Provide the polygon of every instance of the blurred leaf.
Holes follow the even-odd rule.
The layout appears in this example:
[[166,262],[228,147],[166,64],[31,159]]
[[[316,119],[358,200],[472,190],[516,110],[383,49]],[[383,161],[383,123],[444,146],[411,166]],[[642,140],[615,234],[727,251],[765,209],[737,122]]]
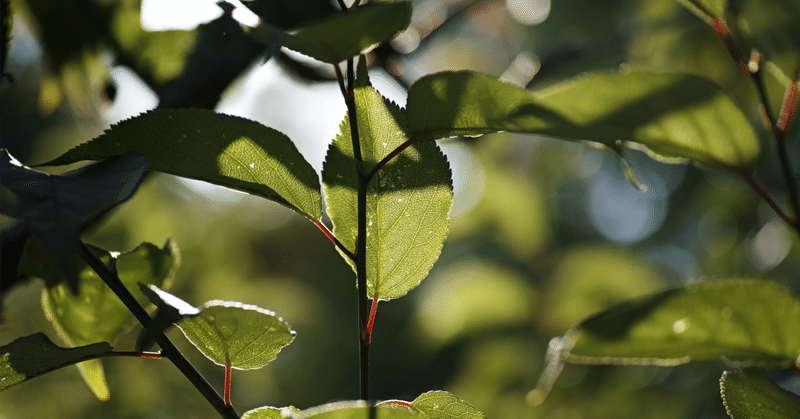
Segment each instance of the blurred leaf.
[[506,268],[472,261],[450,264],[442,270],[436,272],[434,280],[425,284],[415,315],[416,328],[424,336],[425,342],[434,346],[447,344],[456,339],[466,336],[472,336],[498,329],[518,327],[529,322],[537,300],[536,292],[529,282]]
[[410,134],[417,139],[436,139],[461,135],[474,136],[501,131],[546,135],[573,141],[584,140],[600,144],[619,153],[622,145],[645,149],[654,157],[669,162],[692,160],[701,164],[733,171],[749,170],[758,154],[759,143],[746,118],[730,99],[712,82],[693,75],[635,71],[631,74],[607,73],[591,73],[563,82],[537,94],[480,74],[468,72],[445,72],[423,77],[409,89],[407,111]]
[[708,18],[720,19],[724,19],[727,8],[728,2],[727,0],[676,0],[680,3],[696,14],[703,20],[708,20]]
[[0,51],[0,82],[5,74],[5,66],[11,43],[11,31],[13,19],[10,7],[10,0],[0,0],[0,26],[0,32],[2,32],[2,48]]
[[4,150],[0,154],[0,189],[3,201],[2,213],[23,220],[30,225],[47,251],[63,270],[69,285],[73,291],[77,292],[77,284],[73,274],[80,270],[77,252],[78,235],[83,227],[107,211],[131,197],[143,179],[147,168],[147,158],[134,152],[111,158],[59,175],[52,175],[36,171],[21,164]]
[[469,404],[450,393],[443,391],[431,391],[421,395],[411,402],[412,407],[418,410],[425,417],[431,419],[450,419],[454,418],[465,419],[487,419],[484,414]]
[[0,347],[0,391],[26,380],[48,372],[80,362],[99,357],[111,351],[110,345],[105,342],[93,344],[77,348],[62,348],[55,345],[47,336],[40,332],[17,339],[7,345]]
[[[374,407],[370,407],[363,401],[348,401],[344,402],[337,402],[311,408],[300,412],[295,418],[300,419],[373,419],[401,419],[426,417],[410,409],[390,405]],[[370,411],[374,409],[374,414],[373,416]]]
[[[369,296],[387,300],[403,296],[422,281],[438,258],[447,234],[453,193],[450,168],[446,158],[434,142],[416,144],[408,148],[377,173],[367,188],[367,283]],[[356,250],[357,228],[357,198],[358,176],[354,158],[348,117],[344,118],[340,134],[335,137],[328,151],[323,167],[323,176],[328,214],[333,222],[335,236],[351,251]],[[354,88],[364,171],[369,171],[384,157],[408,139],[404,111],[396,105],[384,98],[368,84],[364,62],[359,65],[358,85]]]
[[99,137],[70,150],[58,158],[42,165],[61,165],[83,160],[99,159],[122,154],[133,150],[150,157],[150,169],[184,177],[201,180],[264,197],[293,209],[317,221],[322,215],[320,187],[318,176],[290,139],[280,132],[249,120],[198,109],[152,110],[151,111],[121,122]]
[[265,22],[249,32],[254,39],[267,45],[271,45],[282,40],[285,47],[309,56],[326,63],[335,64],[370,50],[379,44],[388,41],[408,26],[411,18],[411,5],[408,1],[386,4],[366,4],[344,13],[337,13],[301,27],[296,33],[289,35],[279,35],[274,26]]
[[293,406],[281,408],[271,407],[266,406],[247,411],[242,415],[242,419],[276,419],[293,418],[297,414],[301,411]]
[[747,0],[741,2],[737,9],[737,16],[740,20],[739,27],[754,47],[770,61],[774,62],[784,73],[790,75],[794,74],[800,59],[800,4],[795,0]]
[[184,319],[176,323],[188,340],[208,358],[220,366],[230,361],[232,368],[245,370],[262,368],[274,359],[283,347],[292,342],[296,333],[286,323],[272,312],[255,306],[234,302],[213,300],[208,302],[202,306],[198,315]]
[[84,381],[98,400],[105,401],[109,400],[110,396],[110,391],[107,384],[103,365],[100,359],[93,359],[78,363],[76,366],[80,374]]
[[726,410],[733,419],[761,418],[766,419],[785,419],[796,418],[800,409],[800,398],[783,390],[772,383],[764,370],[760,368],[749,368],[741,370],[724,372],[720,381],[721,393]]
[[739,365],[786,365],[795,362],[800,354],[800,325],[785,320],[800,317],[800,301],[785,287],[766,280],[727,280],[708,282],[694,283],[621,304],[589,318],[568,332],[565,338],[571,347],[565,360],[572,363],[674,365],[695,361],[712,360],[722,358]]

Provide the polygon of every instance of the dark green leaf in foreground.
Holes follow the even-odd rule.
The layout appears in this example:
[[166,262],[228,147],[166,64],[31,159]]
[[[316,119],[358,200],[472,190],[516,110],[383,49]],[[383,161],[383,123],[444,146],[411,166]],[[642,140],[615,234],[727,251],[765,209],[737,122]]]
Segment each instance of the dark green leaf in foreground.
[[786,320],[800,318],[800,301],[786,288],[772,281],[751,279],[702,282],[690,284],[640,299],[627,302],[593,316],[568,332],[566,339],[572,347],[566,362],[601,364],[642,364],[669,365],[724,358],[738,365],[766,365],[785,366],[795,362],[800,354],[800,323]]
[[424,417],[431,419],[450,419],[454,418],[463,419],[486,419],[485,415],[477,409],[449,392],[441,391],[431,391],[421,395],[411,402],[411,406],[424,415]]
[[255,306],[240,303],[214,300],[202,306],[198,315],[184,319],[176,323],[187,338],[194,345],[208,358],[220,366],[230,361],[232,368],[245,370],[261,368],[273,360],[282,348],[293,341],[295,334],[286,323],[272,312]]
[[63,348],[56,346],[44,333],[38,333],[19,338],[4,346],[0,347],[0,391],[26,380],[51,371],[80,362],[100,357],[112,350],[108,343],[97,343],[77,348]]
[[[298,419],[391,419],[406,419],[423,418],[426,417],[412,409],[391,405],[387,405],[370,408],[364,401],[349,401],[328,404],[308,409],[301,412],[295,417]],[[374,416],[370,414],[370,409],[374,409]]]
[[22,165],[4,150],[0,154],[0,199],[2,203],[2,213],[14,218],[23,219],[33,229],[43,246],[61,268],[73,291],[78,291],[74,276],[80,268],[77,253],[78,236],[82,228],[110,209],[131,197],[143,179],[148,166],[147,157],[134,153],[112,158],[59,175],[52,175],[36,171]]
[[356,8],[345,13],[337,13],[299,28],[296,33],[289,35],[277,31],[275,27],[265,22],[248,33],[259,42],[271,46],[282,41],[283,46],[327,63],[335,64],[370,50],[381,43],[388,41],[408,26],[411,18],[411,3],[403,1],[385,4],[370,3]]
[[322,216],[320,185],[318,175],[287,136],[277,131],[250,120],[197,109],[152,110],[113,126],[98,138],[73,148],[60,157],[43,165],[61,165],[83,160],[94,160],[122,154],[132,150],[150,157],[150,169],[184,177],[201,180],[263,197],[287,206],[316,221]]
[[294,418],[300,411],[300,410],[292,406],[281,408],[271,407],[267,406],[249,410],[242,415],[242,419],[279,419]]
[[572,141],[584,140],[603,145],[619,153],[622,145],[645,149],[655,158],[671,162],[691,160],[701,164],[733,171],[749,170],[758,155],[759,145],[754,132],[745,117],[728,96],[710,81],[693,75],[635,71],[629,74],[606,72],[587,74],[561,83],[536,93],[473,72],[444,72],[425,77],[416,82],[409,91],[407,109],[408,124],[411,136],[421,139],[435,139],[461,135],[472,136],[501,131],[545,135]]
[[[370,298],[376,297],[386,300],[401,297],[420,283],[425,277],[440,254],[449,226],[449,214],[453,197],[450,168],[445,156],[434,142],[421,142],[413,145],[405,150],[379,171],[368,185],[367,196],[367,291]],[[348,118],[346,117],[327,154],[323,167],[323,182],[325,187],[327,211],[333,223],[335,236],[352,252],[356,249],[357,227],[357,189],[358,181]],[[367,173],[384,157],[408,139],[404,110],[384,98],[368,84],[365,67],[360,65],[355,97],[364,169]]]
[[742,370],[724,372],[720,382],[721,391],[724,404],[729,415],[734,419],[747,419],[751,418],[772,419],[786,419],[797,418],[800,411],[800,398],[783,390],[772,383],[764,370],[759,368],[750,368]]

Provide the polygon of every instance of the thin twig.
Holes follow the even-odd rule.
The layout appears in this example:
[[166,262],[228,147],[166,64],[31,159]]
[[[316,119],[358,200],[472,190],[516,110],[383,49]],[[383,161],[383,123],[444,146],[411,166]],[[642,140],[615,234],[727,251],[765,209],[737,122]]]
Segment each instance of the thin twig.
[[750,185],[753,190],[763,199],[784,222],[791,227],[798,230],[798,226],[797,222],[784,213],[780,208],[764,189],[760,187],[753,177],[747,172],[742,170],[737,173],[744,178]]
[[224,400],[187,359],[165,334],[163,330],[153,327],[153,320],[147,312],[120,280],[117,274],[100,260],[85,243],[79,240],[79,254],[86,262],[103,280],[139,321],[155,338],[162,350],[163,356],[169,359],[200,392],[218,412],[225,419],[240,419],[238,413],[231,407],[226,406]]
[[160,352],[136,351],[113,351],[101,355],[100,357],[135,357],[145,359],[164,359]]
[[322,231],[335,246],[351,260],[355,261],[355,255],[343,245],[321,221],[317,220],[309,219]]

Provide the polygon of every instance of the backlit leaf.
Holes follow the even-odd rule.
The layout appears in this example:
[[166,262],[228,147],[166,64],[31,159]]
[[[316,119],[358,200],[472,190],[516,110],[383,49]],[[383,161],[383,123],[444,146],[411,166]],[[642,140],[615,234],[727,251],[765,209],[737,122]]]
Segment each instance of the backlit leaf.
[[424,417],[431,419],[450,419],[454,418],[463,419],[486,419],[485,415],[477,409],[449,392],[441,391],[431,391],[421,395],[411,402],[411,406],[421,412]]
[[[404,419],[423,418],[426,417],[411,409],[390,405],[385,405],[374,407],[369,407],[365,401],[348,401],[346,402],[337,402],[311,408],[300,412],[296,417],[298,419],[391,419]],[[374,415],[371,414],[370,410],[374,410]]]
[[[453,192],[449,164],[435,142],[421,142],[409,147],[379,171],[369,184],[367,192],[367,283],[369,296],[387,300],[403,296],[421,282],[438,258],[448,231]],[[358,180],[351,139],[349,121],[346,117],[328,152],[323,168],[323,182],[325,187],[327,210],[334,227],[334,234],[350,251],[355,251],[357,234],[357,190]],[[408,139],[404,110],[384,98],[368,84],[365,67],[360,65],[355,97],[364,170],[368,172],[384,157]]]
[[641,364],[670,365],[723,358],[738,365],[790,365],[800,356],[800,325],[786,320],[800,317],[800,301],[785,287],[769,281],[752,279],[694,283],[621,304],[587,319],[569,332],[565,338],[572,347],[566,358],[567,362],[599,364]]
[[436,139],[460,135],[474,136],[501,131],[545,135],[572,141],[584,140],[602,145],[619,153],[623,145],[644,149],[656,158],[670,162],[691,160],[701,164],[733,171],[750,169],[759,151],[759,144],[753,130],[740,110],[716,85],[705,79],[693,75],[635,71],[629,74],[606,72],[586,74],[536,93],[473,72],[444,72],[425,77],[416,82],[409,91],[407,113],[410,135],[420,139]]
[[153,110],[119,123],[97,138],[73,148],[60,157],[43,165],[61,165],[83,160],[94,160],[122,154],[132,150],[150,157],[150,169],[189,178],[201,180],[267,198],[293,209],[317,221],[322,215],[319,179],[316,173],[288,137],[277,131],[250,120],[199,109]]
[[242,419],[278,419],[293,418],[301,411],[293,406],[279,408],[266,406],[247,411],[242,415]]
[[100,357],[112,350],[107,342],[98,343],[76,348],[62,348],[57,346],[42,332],[19,338],[4,346],[0,347],[0,391],[26,380],[48,372],[80,362]]
[[285,47],[327,63],[335,64],[370,50],[381,43],[388,41],[408,26],[411,18],[411,4],[406,1],[387,4],[366,4],[344,13],[337,13],[301,27],[293,35],[279,33],[276,27],[265,22],[249,32],[252,37],[260,42],[271,46],[280,41]]
[[760,418],[765,419],[787,419],[796,418],[800,409],[800,398],[783,390],[772,383],[764,370],[759,368],[748,368],[743,370],[731,371],[726,371],[720,381],[721,392],[724,404],[729,415],[734,419]]
[[273,360],[282,348],[293,341],[295,334],[286,323],[272,312],[255,306],[234,302],[213,300],[203,305],[198,315],[186,318],[176,323],[188,340],[208,358],[220,366],[230,361],[232,368],[244,370],[261,368]]
[[83,227],[107,211],[131,197],[143,179],[147,169],[147,158],[139,154],[122,152],[125,156],[109,158],[101,162],[88,165],[61,175],[52,175],[37,171],[23,165],[3,150],[0,154],[0,191],[3,203],[1,212],[11,217],[24,220],[34,231],[47,252],[55,259],[54,266],[59,266],[63,272],[62,279],[67,280],[72,290],[77,291],[75,276],[79,269],[79,258],[77,254],[78,235]]

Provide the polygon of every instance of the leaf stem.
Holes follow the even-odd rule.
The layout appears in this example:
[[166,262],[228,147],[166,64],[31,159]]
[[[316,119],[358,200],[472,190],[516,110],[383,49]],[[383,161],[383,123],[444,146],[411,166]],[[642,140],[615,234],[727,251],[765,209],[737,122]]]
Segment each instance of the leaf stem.
[[332,233],[322,222],[318,220],[308,219],[315,224],[338,249],[352,260],[355,261],[355,254],[346,248]]
[[363,161],[360,144],[357,113],[354,94],[355,75],[354,68],[354,61],[351,57],[347,62],[347,88],[344,84],[344,78],[338,65],[334,65],[338,81],[347,106],[352,144],[358,182],[357,193],[357,234],[355,258],[357,281],[359,348],[359,363],[360,399],[369,400],[369,337],[367,331],[368,313],[367,300],[366,239],[367,213],[366,206],[367,188],[369,181],[363,170]]
[[371,337],[375,319],[379,300],[377,294],[373,299],[370,311],[369,318],[367,325],[367,330],[368,340],[371,344]]
[[136,357],[144,359],[163,359],[163,355],[159,352],[137,351],[113,351],[102,355],[101,357]]
[[779,206],[775,202],[764,189],[760,187],[753,177],[747,171],[738,171],[739,175],[743,177],[750,185],[753,190],[761,197],[786,224],[795,229],[798,230],[798,223],[781,210]]
[[134,315],[137,319],[155,338],[162,350],[163,356],[169,359],[187,378],[209,402],[224,419],[240,419],[238,413],[231,406],[226,406],[224,400],[199,372],[185,357],[169,338],[160,330],[153,325],[153,320],[147,312],[120,280],[114,268],[110,268],[98,258],[84,242],[78,240],[78,251],[80,255],[86,262],[103,280]]

